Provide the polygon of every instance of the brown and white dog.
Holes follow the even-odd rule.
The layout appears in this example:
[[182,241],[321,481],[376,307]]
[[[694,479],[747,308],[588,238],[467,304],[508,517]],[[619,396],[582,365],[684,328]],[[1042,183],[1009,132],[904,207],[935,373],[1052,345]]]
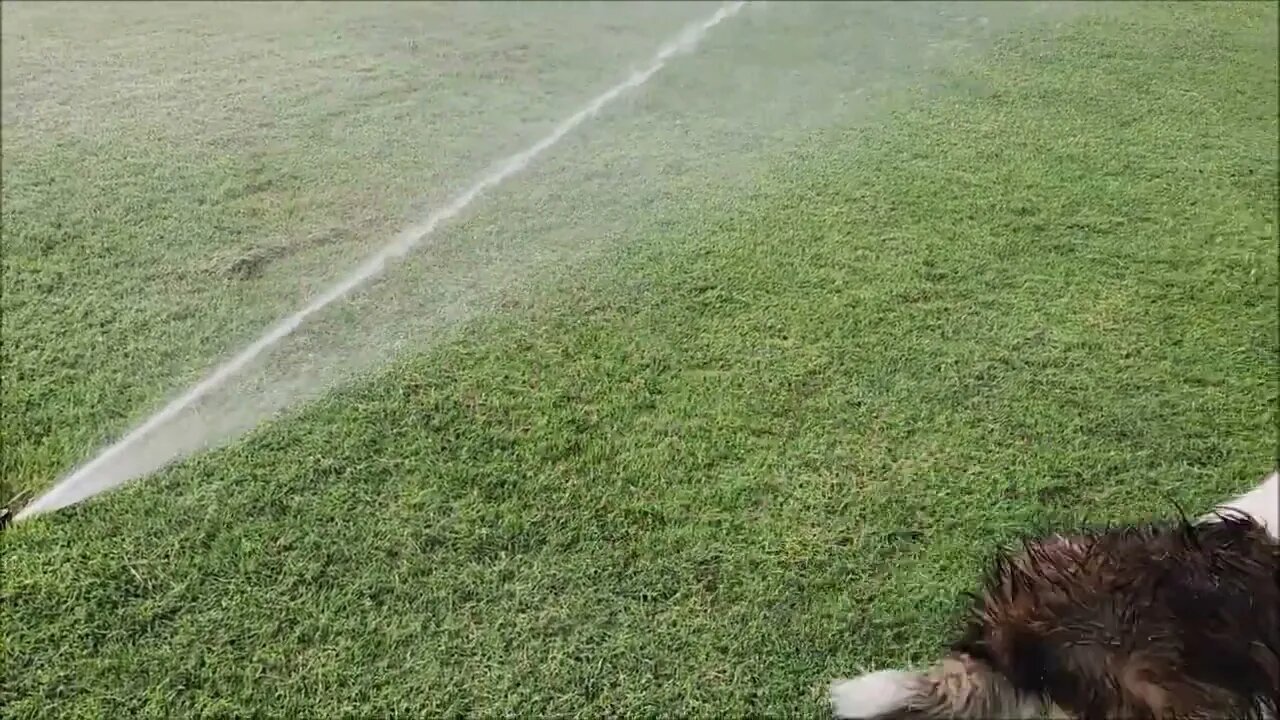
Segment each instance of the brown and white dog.
[[1086,720],[1118,718],[1125,720],[1277,718],[1280,688],[1280,472],[1272,472],[1257,488],[1193,523],[1188,520],[1029,540],[1018,552],[999,555],[974,603],[964,631],[940,663],[923,672],[879,671],[831,684],[832,715],[841,719],[914,720],[1065,717]]

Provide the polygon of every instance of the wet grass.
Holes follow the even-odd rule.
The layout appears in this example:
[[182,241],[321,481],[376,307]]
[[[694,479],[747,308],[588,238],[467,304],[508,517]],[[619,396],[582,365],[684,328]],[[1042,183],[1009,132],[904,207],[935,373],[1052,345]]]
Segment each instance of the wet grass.
[[[940,86],[876,121],[818,131],[774,162],[745,196],[690,189],[685,219],[462,329],[453,339],[225,448],[107,497],[16,528],[3,536],[5,655],[0,701],[12,716],[262,714],[307,716],[820,715],[826,681],[864,668],[917,661],[937,652],[959,593],[996,542],[1047,524],[1127,520],[1203,507],[1251,485],[1275,459],[1278,348],[1276,12],[1274,4],[1164,4],[1075,19],[1052,34],[1019,34],[943,75]],[[31,397],[22,421],[72,422],[76,413]],[[69,372],[42,376],[51,385],[84,383]],[[6,472],[40,460],[9,454]],[[32,255],[31,277],[55,277]],[[6,445],[19,422],[5,419]]]

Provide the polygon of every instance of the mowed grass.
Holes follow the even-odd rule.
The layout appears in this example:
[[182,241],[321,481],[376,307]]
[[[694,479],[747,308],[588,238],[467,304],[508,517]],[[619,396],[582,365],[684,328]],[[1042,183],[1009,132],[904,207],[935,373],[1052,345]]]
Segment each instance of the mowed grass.
[[[693,18],[709,16],[715,3],[349,3],[89,4],[7,3],[3,6],[3,275],[0,410],[0,502],[29,498],[252,340],[269,324],[299,308],[399,232],[451,200],[493,163],[536,142],[573,110],[616,82]],[[528,281],[538,266],[575,266],[604,246],[643,241],[751,185],[770,155],[792,147],[815,127],[858,122],[928,64],[949,64],[1013,25],[1062,12],[997,2],[984,5],[885,3],[751,6],[647,86],[623,97],[511,181],[490,192],[364,293],[311,321],[270,360],[282,367],[234,382],[205,405],[246,413],[243,394],[296,381],[298,366],[324,356],[316,375],[333,375],[356,354],[381,359],[402,336],[424,347],[482,290]],[[180,421],[165,430],[186,441]]]
[[[702,11],[696,7],[594,4],[358,3],[202,3],[6,3],[3,9],[3,276],[0,361],[6,380],[0,390],[0,504],[31,496],[202,375],[277,319],[300,307],[403,228],[472,183],[485,164],[529,146],[586,94],[617,81],[618,71]],[[417,273],[423,285],[444,284],[429,265]]]
[[1147,5],[1009,39],[881,121],[820,133],[781,158],[751,195],[707,198],[681,227],[639,242],[503,314],[469,325],[456,339],[228,447],[110,496],[13,529],[3,536],[5,656],[0,702],[13,717],[86,715],[487,716],[819,716],[830,677],[930,658],[944,641],[958,598],[995,544],[1037,527],[1195,512],[1251,485],[1275,459],[1278,362],[1276,7],[1272,3]]

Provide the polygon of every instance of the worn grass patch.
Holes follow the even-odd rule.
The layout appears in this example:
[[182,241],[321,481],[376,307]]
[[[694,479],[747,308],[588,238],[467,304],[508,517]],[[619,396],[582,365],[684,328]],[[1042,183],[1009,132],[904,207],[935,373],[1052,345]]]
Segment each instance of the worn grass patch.
[[5,657],[0,700],[12,716],[245,714],[338,715],[819,716],[827,680],[869,667],[918,661],[936,652],[959,593],[995,543],[1042,524],[1131,519],[1204,507],[1253,483],[1275,457],[1278,346],[1276,12],[1272,3],[1148,5],[1005,41],[981,61],[956,67],[938,89],[882,121],[819,133],[772,168],[751,195],[699,199],[700,213],[509,311],[469,326],[453,341],[222,450],[100,500],[15,528],[3,537]]

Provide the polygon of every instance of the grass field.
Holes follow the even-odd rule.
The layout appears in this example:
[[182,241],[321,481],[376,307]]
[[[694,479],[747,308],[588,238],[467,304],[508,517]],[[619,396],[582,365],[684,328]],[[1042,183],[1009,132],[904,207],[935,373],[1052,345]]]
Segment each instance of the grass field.
[[[575,147],[615,174],[563,155],[502,194],[500,219],[479,212],[442,243],[456,257],[479,235],[563,233],[536,253],[546,272],[392,364],[233,444],[104,497],[16,527],[3,534],[1,706],[8,717],[246,715],[304,716],[820,716],[829,678],[934,655],[962,592],[994,544],[1039,526],[1197,511],[1254,483],[1276,458],[1280,288],[1277,228],[1277,11],[1275,3],[1083,5],[1017,21],[942,17],[938,62],[875,34],[848,6],[774,7],[730,26]],[[244,32],[238,48],[208,38],[269,23],[193,6],[58,18],[45,4],[4,8],[2,493],[35,493],[226,352],[314,292],[429,200],[462,186],[486,160],[516,151],[706,7],[578,11],[573,4],[504,14],[469,5],[351,6],[333,15],[302,9],[274,21],[294,33]],[[439,30],[429,13],[455,12],[493,54],[524,52],[505,72],[529,71],[545,104],[518,104],[508,75],[491,82],[460,50],[429,55],[439,75],[414,76],[424,46],[404,39]],[[864,106],[849,103],[862,81],[825,64],[830,93],[785,70],[844,48],[882,71]],[[150,85],[139,68],[169,66],[194,47],[257,80],[227,98],[238,74],[213,63]],[[877,5],[875,20],[924,36],[915,11]],[[557,34],[611,28],[588,59]],[[335,88],[326,73],[371,56],[366,80]],[[485,249],[503,279],[528,255],[500,243]],[[757,99],[731,102],[698,83],[744,86],[758,72]],[[390,283],[416,284],[418,270],[449,274],[418,259]],[[463,98],[423,115],[414,108],[435,96]],[[684,112],[708,132],[682,144]],[[603,239],[583,253],[571,224]],[[427,142],[386,141],[391,128]],[[744,114],[715,125],[728,106]]]

